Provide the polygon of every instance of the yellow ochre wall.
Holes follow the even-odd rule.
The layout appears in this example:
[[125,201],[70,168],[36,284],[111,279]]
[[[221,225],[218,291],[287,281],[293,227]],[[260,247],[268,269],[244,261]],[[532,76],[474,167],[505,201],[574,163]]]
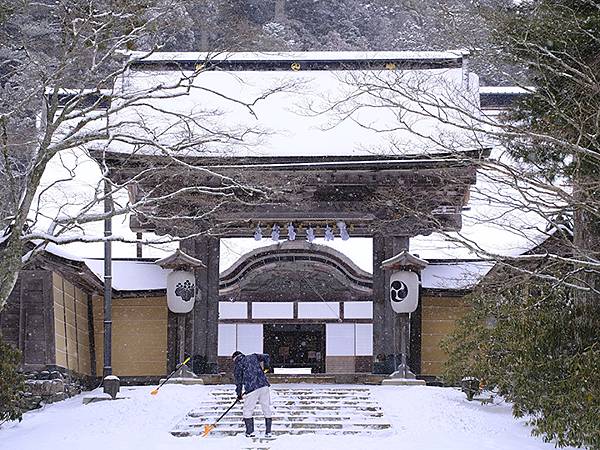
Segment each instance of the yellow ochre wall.
[[55,330],[56,365],[73,371],[80,374],[91,375],[90,346],[88,319],[88,305],[87,294],[62,277],[54,271],[53,279],[54,322]]
[[[158,376],[166,374],[167,350],[167,321],[168,313],[166,297],[142,297],[138,298],[126,298],[112,299],[112,369],[114,374],[118,376]],[[98,296],[93,298],[93,309],[96,362],[96,369],[98,374],[102,374],[103,364],[103,298]]]
[[443,363],[447,360],[447,355],[440,347],[440,343],[442,339],[454,330],[456,325],[456,321],[462,317],[466,312],[467,308],[460,297],[423,297],[422,306],[422,324],[421,373],[424,375],[440,375],[442,370]]

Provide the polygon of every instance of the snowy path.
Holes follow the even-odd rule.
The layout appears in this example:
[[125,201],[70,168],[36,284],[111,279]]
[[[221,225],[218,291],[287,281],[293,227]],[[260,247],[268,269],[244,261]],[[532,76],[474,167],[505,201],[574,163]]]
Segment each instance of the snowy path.
[[[67,450],[142,450],[239,449],[249,446],[245,437],[207,438],[194,437],[176,438],[169,433],[173,426],[201,401],[206,401],[211,390],[215,388],[210,386],[186,386],[166,385],[155,397],[148,394],[153,387],[123,388],[122,395],[131,398],[112,402],[105,402],[82,405],[82,395],[26,414],[22,422],[6,424],[0,427],[0,450],[37,450],[41,448],[59,448]],[[362,450],[376,444],[378,448],[429,450],[447,449],[452,450],[514,450],[553,449],[554,445],[543,443],[540,439],[531,437],[529,427],[511,417],[509,405],[483,405],[467,402],[462,392],[447,388],[377,386],[371,388],[372,397],[379,401],[387,419],[392,425],[392,430],[384,436],[281,436],[271,444],[271,450],[309,448],[324,449]]]

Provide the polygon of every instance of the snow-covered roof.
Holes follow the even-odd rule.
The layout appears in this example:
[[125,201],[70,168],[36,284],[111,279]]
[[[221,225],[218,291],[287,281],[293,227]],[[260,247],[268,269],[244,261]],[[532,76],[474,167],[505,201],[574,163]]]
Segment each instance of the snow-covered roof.
[[446,51],[329,51],[295,52],[222,52],[218,53],[196,52],[155,52],[151,54],[144,52],[129,52],[128,54],[132,60],[141,60],[145,62],[184,61],[196,61],[200,62],[208,60],[213,61],[313,61],[355,61],[359,60],[366,61],[385,61],[404,60],[461,59],[468,54],[468,50],[450,50]]
[[[449,289],[459,290],[472,288],[490,271],[495,263],[491,261],[446,261],[442,262],[431,262],[422,272],[422,284],[424,288],[435,289]],[[160,268],[155,262],[146,260],[112,260],[113,288],[118,291],[127,292],[161,290],[165,290],[167,285],[167,276],[171,271]],[[104,261],[100,259],[87,259],[78,257],[65,251],[58,246],[50,244],[46,250],[55,255],[75,261],[83,261],[99,281],[103,281],[104,273]],[[347,256],[357,261],[373,260],[370,253],[363,254],[360,258],[361,251],[355,252],[349,251]],[[361,239],[358,243],[361,250],[367,250],[371,248],[367,243],[368,239]],[[235,251],[230,249],[230,256],[224,255],[228,262],[240,259],[235,257]],[[339,244],[336,249],[343,253],[350,248]],[[363,263],[361,268],[366,269],[368,273],[372,273],[372,265],[366,267]],[[264,239],[263,245],[273,244]],[[226,272],[221,266],[221,272]],[[365,245],[360,244],[363,240]]]
[[533,87],[507,86],[481,86],[479,89],[480,94],[497,94],[520,95],[529,94],[535,91]]
[[[118,131],[133,137],[111,143],[110,150],[116,152],[147,154],[162,154],[177,147],[177,155],[243,157],[417,155],[448,152],[448,148],[434,145],[443,138],[457,149],[472,149],[474,140],[470,133],[414,111],[424,111],[414,97],[426,96],[429,103],[461,104],[474,112],[479,101],[477,76],[467,73],[461,63],[445,66],[440,62],[449,58],[461,62],[461,52],[316,52],[312,53],[246,53],[217,56],[243,64],[230,70],[224,67],[194,73],[194,65],[172,69],[159,64],[143,64],[127,72],[115,86],[113,105],[118,109],[125,99],[144,98],[114,115],[113,122],[126,124]],[[242,62],[255,61],[259,57],[264,62],[280,61],[335,60],[341,63],[352,60],[392,59],[441,61],[432,68],[404,67],[389,70],[382,64],[376,69],[335,70],[286,67],[280,70],[270,70]],[[171,61],[182,63],[207,58],[202,54],[155,53],[144,60],[149,63]],[[427,113],[444,114],[435,108]]]
[[473,288],[493,267],[495,263],[492,261],[474,261],[456,262],[431,263],[421,272],[422,282],[422,287],[430,289],[441,289],[460,290]]
[[[475,286],[492,268],[495,263],[487,261],[472,261],[470,262],[453,262],[433,263],[427,266],[422,272],[422,284],[424,288],[458,290],[469,289]],[[136,291],[165,290],[167,285],[166,278],[170,271],[162,269],[153,262],[141,261],[113,261],[113,289],[120,291]],[[101,281],[104,275],[103,261],[86,259],[85,263]]]
[[73,261],[83,261],[83,258],[67,250],[63,247],[50,242],[45,245],[45,251],[53,255]]
[[[164,270],[153,262],[147,261],[138,261],[130,260],[126,261],[118,260],[112,260],[112,283],[113,289],[120,291],[135,291],[162,290],[166,289],[166,278],[170,270]],[[103,280],[104,274],[104,261],[100,259],[84,259],[86,265],[94,274],[99,280]]]
[[535,87],[505,86],[482,86],[479,88],[480,104],[482,109],[491,110],[503,110],[513,105],[516,100],[526,95],[531,94],[535,91]]

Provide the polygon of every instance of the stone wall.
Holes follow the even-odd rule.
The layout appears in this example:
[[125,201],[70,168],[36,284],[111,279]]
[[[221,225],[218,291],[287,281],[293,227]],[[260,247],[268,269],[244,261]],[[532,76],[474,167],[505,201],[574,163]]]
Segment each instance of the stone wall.
[[54,403],[79,394],[86,388],[82,380],[65,373],[54,370],[44,370],[42,371],[29,372],[25,374],[26,382],[25,381],[26,389],[23,395],[24,399],[24,410],[30,410],[38,408],[45,404]]

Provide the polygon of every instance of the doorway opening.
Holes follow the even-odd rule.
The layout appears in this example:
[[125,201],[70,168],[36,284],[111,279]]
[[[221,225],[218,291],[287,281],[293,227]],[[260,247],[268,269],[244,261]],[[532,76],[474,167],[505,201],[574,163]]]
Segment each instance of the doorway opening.
[[264,324],[264,351],[270,355],[272,368],[311,368],[311,373],[325,373],[325,324]]

